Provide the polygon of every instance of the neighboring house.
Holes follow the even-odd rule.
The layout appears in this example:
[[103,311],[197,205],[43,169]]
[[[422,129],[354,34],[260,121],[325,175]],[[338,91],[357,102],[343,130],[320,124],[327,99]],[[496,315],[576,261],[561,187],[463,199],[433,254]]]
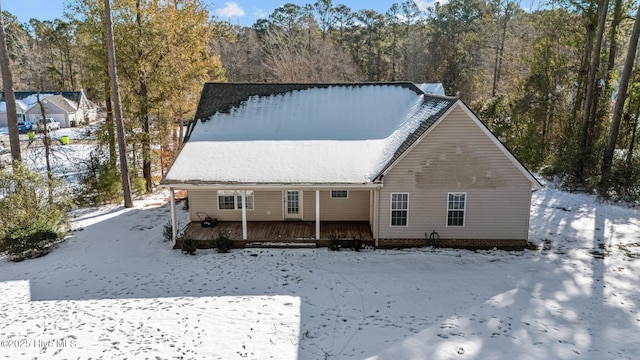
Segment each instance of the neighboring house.
[[[97,120],[97,107],[88,100],[82,90],[71,92],[40,92],[40,98],[45,109],[46,117],[50,117],[59,122],[61,127],[69,127],[81,124],[83,122],[91,122]],[[34,123],[41,118],[41,109],[37,102],[37,93],[30,91],[19,91],[15,93],[17,103],[22,104],[23,108],[24,119]],[[6,108],[4,92],[1,92],[0,105],[0,126],[6,126]]]
[[[20,100],[16,100],[16,106],[17,120],[22,121],[26,120],[25,114],[28,108],[28,106]],[[0,127],[8,127],[7,116],[7,110],[5,101],[0,101]]]
[[[53,95],[41,98],[42,107],[44,107],[46,117],[59,122],[61,128],[66,128],[79,125],[82,120],[82,115],[80,111],[69,103],[62,95]],[[29,121],[35,124],[42,118],[42,109],[37,102],[27,110],[26,114]]]
[[222,221],[242,222],[242,238],[246,239],[253,222],[281,222],[293,220],[316,222],[315,240],[321,241],[321,228],[325,222],[356,221],[369,223],[372,241],[378,247],[414,246],[430,244],[459,247],[524,247],[527,242],[531,191],[542,186],[485,126],[460,99],[426,94],[412,83],[306,84],[239,84],[207,83],[204,87],[196,114],[197,121],[189,130],[183,147],[161,184],[171,189],[174,241],[176,237],[174,190],[188,190],[190,221],[199,221],[203,213]]

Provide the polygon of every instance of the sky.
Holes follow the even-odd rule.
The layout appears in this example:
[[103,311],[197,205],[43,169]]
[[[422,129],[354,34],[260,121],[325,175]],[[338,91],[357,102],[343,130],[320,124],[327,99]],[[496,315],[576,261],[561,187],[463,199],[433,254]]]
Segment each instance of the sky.
[[[252,25],[257,19],[267,17],[277,7],[289,2],[301,5],[312,4],[315,0],[249,0],[221,1],[204,0],[212,14],[223,20],[228,20],[232,23],[248,26]],[[63,17],[64,4],[70,0],[6,0],[1,2],[3,11],[8,11],[17,17],[24,24],[33,18],[43,21]],[[334,5],[345,4],[355,11],[363,8],[376,10],[381,13],[386,12],[393,3],[399,3],[403,0],[333,0]],[[432,0],[414,0],[423,9],[434,1]]]

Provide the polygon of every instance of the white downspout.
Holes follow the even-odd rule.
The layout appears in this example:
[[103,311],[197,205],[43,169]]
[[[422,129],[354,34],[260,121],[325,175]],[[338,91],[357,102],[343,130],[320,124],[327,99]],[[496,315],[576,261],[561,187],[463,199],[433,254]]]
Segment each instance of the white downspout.
[[170,202],[171,214],[172,236],[172,242],[174,247],[175,247],[177,238],[177,222],[175,204],[175,194],[174,189],[170,187]]
[[378,188],[377,187],[374,193],[374,214],[373,221],[374,219],[373,234],[375,243],[375,247],[378,248],[379,244],[379,220],[380,216],[379,211],[379,205],[380,189]]

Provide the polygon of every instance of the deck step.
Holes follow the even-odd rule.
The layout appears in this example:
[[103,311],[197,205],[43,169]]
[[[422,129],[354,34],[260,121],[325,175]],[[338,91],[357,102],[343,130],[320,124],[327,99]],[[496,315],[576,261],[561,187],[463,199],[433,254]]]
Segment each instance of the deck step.
[[246,248],[316,248],[317,246],[315,241],[311,242],[312,241],[305,241],[303,242],[250,242],[245,245]]

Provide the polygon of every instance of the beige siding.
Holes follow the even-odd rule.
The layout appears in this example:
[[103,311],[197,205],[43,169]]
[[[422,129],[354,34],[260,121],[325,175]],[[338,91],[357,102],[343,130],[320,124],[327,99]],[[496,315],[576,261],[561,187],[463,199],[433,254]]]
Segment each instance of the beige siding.
[[[205,213],[221,221],[241,221],[242,217],[241,210],[218,210],[217,190],[190,190],[189,195],[190,221],[196,221],[200,220],[197,215],[198,212]],[[250,221],[279,221],[283,220],[282,192],[278,191],[254,191],[254,210],[247,210],[247,219]]]
[[[321,221],[369,221],[369,191],[349,191],[348,199],[330,199],[330,191],[320,191],[320,207]],[[238,221],[242,219],[241,210],[218,210],[217,190],[190,190],[189,195],[190,217],[191,221],[199,221],[197,213],[205,213],[221,221]],[[284,199],[282,191],[254,191],[254,210],[247,210],[247,220],[252,221],[283,221]],[[310,221],[315,221],[315,190],[303,190],[303,220]]]
[[[391,169],[384,178],[384,185],[380,194],[380,238],[422,238],[433,231],[437,231],[442,239],[527,239],[531,189],[531,183],[460,107],[456,108]],[[448,192],[467,192],[465,222],[465,227],[446,227]],[[407,227],[390,227],[390,194],[394,192],[410,192],[408,223]]]
[[[320,191],[320,221],[369,221],[370,211],[370,191],[352,191],[348,190],[348,199],[332,199],[330,196],[330,191]],[[315,198],[315,190],[305,190],[304,195],[303,221],[315,221],[315,211],[316,207]]]

